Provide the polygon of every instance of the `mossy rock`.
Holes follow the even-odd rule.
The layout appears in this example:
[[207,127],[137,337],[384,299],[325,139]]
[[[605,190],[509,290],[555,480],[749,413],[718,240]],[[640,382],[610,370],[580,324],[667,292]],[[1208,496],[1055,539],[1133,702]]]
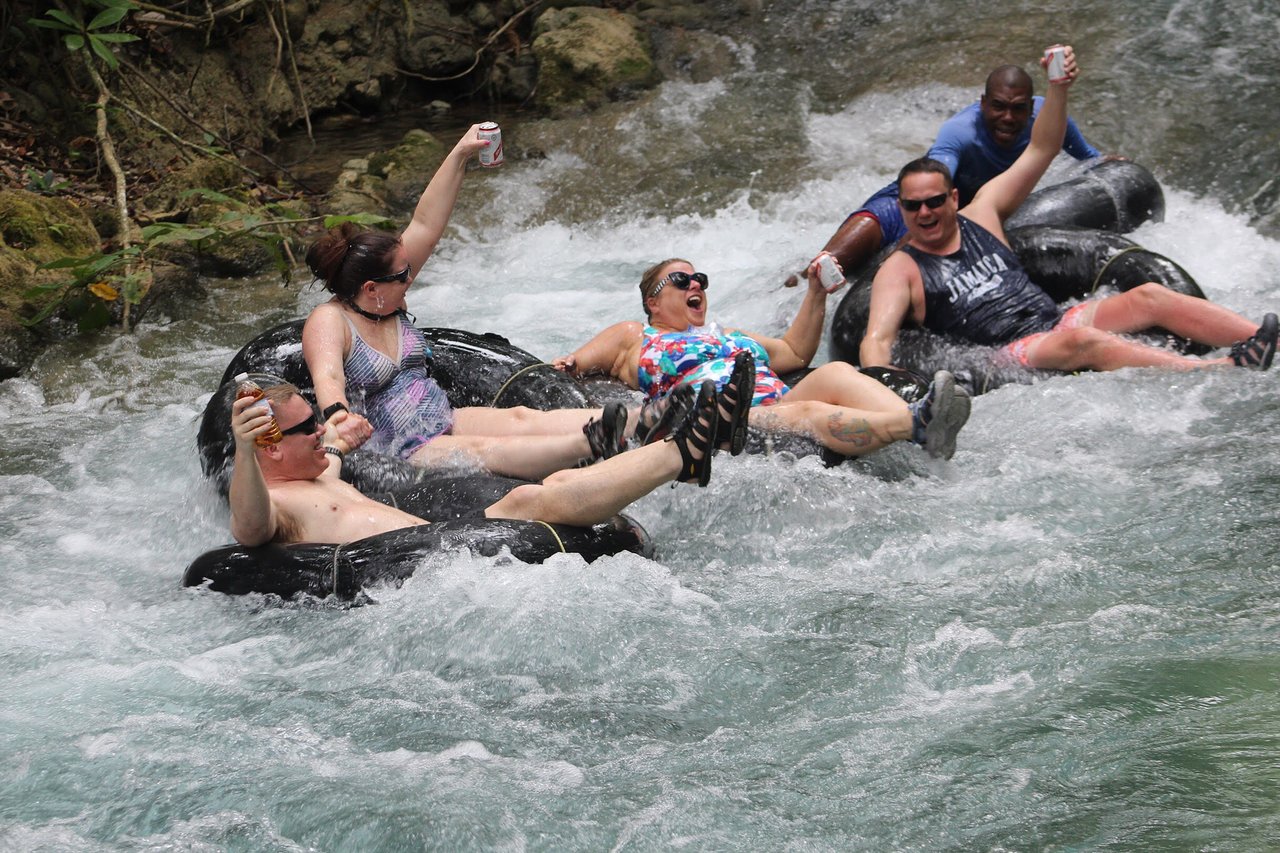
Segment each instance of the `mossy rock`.
[[630,91],[655,85],[660,78],[653,60],[648,36],[638,18],[614,10],[588,7],[546,10],[537,20],[534,30],[533,50],[539,62],[536,102],[554,115],[596,108],[608,100],[625,95]]
[[40,265],[64,258],[84,258],[100,250],[99,238],[87,213],[67,199],[40,195],[22,190],[0,190],[0,313],[33,314],[39,307],[27,299],[26,294],[30,288],[66,277],[63,273],[36,269]]
[[36,263],[44,263],[63,257],[81,257],[98,250],[99,238],[87,213],[65,198],[40,195],[22,189],[0,190],[0,237],[5,247],[23,252]]
[[370,172],[370,160],[365,158],[355,158],[344,163],[342,169],[326,196],[324,207],[330,215],[353,215],[359,213],[371,213],[386,216],[389,212],[385,179]]
[[395,207],[413,208],[432,176],[449,153],[446,145],[430,133],[420,129],[413,129],[406,133],[401,143],[392,149],[371,156],[368,161],[368,170],[370,174],[383,180],[382,191],[387,201]]
[[60,273],[36,269],[38,265],[66,257],[86,257],[99,250],[99,238],[87,213],[67,199],[36,194],[23,190],[0,190],[0,380],[16,376],[28,368],[45,345],[46,336],[41,330],[28,328],[21,321],[21,317],[33,315],[40,307],[26,298],[27,291],[37,285],[57,281]]
[[198,189],[211,189],[222,192],[229,192],[225,188],[240,187],[244,175],[236,165],[213,157],[202,157],[178,169],[168,172],[157,187],[139,200],[139,207],[147,211],[164,212],[184,209],[199,203],[199,199],[186,193]]

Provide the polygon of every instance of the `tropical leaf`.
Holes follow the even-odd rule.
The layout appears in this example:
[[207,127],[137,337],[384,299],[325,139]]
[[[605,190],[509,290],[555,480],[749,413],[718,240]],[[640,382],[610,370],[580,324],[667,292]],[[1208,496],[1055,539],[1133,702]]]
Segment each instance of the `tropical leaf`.
[[180,195],[180,198],[188,198],[193,196],[197,196],[212,201],[234,204],[241,204],[238,200],[226,194],[207,188],[196,188],[183,191]]
[[[49,17],[55,19],[58,23],[55,27],[59,28],[66,27],[78,32],[81,28],[81,22],[74,18],[64,11],[57,9],[49,9],[45,14]],[[42,23],[43,19],[31,19],[30,22],[38,26],[49,26],[48,22]]]
[[90,46],[95,53],[107,64],[110,69],[115,70],[118,66],[118,60],[107,46],[96,35],[90,35],[88,39]]
[[377,226],[388,225],[394,227],[395,221],[385,216],[372,213],[356,213],[358,214],[327,216],[324,220],[324,225],[326,229],[348,222],[360,225]]
[[120,294],[118,290],[107,282],[99,281],[92,284],[87,288],[92,294],[105,301],[112,302],[116,300]]
[[130,13],[130,9],[126,6],[116,6],[105,9],[97,14],[87,25],[87,29],[91,31],[110,26],[117,23]]

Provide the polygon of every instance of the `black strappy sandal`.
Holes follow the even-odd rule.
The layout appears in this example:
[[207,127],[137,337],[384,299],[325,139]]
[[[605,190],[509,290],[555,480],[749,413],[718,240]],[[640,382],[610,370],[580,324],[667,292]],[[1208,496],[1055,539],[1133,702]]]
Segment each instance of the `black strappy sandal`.
[[591,419],[583,427],[591,452],[591,461],[609,458],[623,451],[626,445],[625,431],[627,419],[627,410],[623,403],[614,401],[605,405],[600,420]]
[[686,384],[678,386],[663,396],[645,401],[641,408],[638,416],[635,437],[642,446],[661,440],[667,437],[675,426],[682,423],[695,403],[696,391],[694,387]]
[[[709,379],[703,382],[699,389],[695,405],[681,424],[675,428],[666,440],[675,442],[682,458],[682,471],[675,479],[679,482],[696,482],[699,487],[705,487],[709,482],[711,471],[711,460],[714,452],[713,438],[717,433],[719,418],[718,404],[714,381]],[[692,449],[702,452],[702,459],[694,459]]]
[[743,452],[747,438],[748,414],[753,402],[755,386],[755,365],[753,353],[744,350],[736,354],[730,379],[725,384],[719,396],[719,410],[720,420],[716,436],[717,446],[728,448],[731,455],[736,456]]
[[1277,339],[1280,335],[1280,320],[1275,313],[1268,313],[1256,333],[1249,338],[1233,345],[1231,349],[1231,359],[1236,366],[1267,370],[1272,364],[1277,349]]

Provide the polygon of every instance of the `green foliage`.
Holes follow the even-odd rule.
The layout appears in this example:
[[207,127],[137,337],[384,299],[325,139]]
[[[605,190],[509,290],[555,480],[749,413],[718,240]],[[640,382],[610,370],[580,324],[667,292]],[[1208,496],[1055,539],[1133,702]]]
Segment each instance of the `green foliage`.
[[111,320],[110,305],[119,300],[131,305],[140,303],[150,287],[152,265],[164,247],[179,244],[191,245],[197,253],[207,250],[221,241],[246,238],[258,242],[268,251],[283,279],[288,280],[292,265],[286,247],[289,228],[315,219],[301,218],[296,212],[279,205],[256,207],[239,201],[229,195],[210,189],[203,188],[188,191],[182,196],[199,198],[223,208],[210,221],[198,223],[158,222],[141,228],[141,241],[124,249],[96,253],[83,257],[65,257],[41,265],[38,269],[65,272],[65,277],[28,289],[25,297],[43,304],[38,313],[24,321],[29,326],[42,322],[60,308],[86,332],[107,325]]
[[58,180],[51,169],[42,174],[33,168],[25,168],[25,175],[27,179],[26,190],[44,195],[54,195],[71,184],[68,180]]
[[[89,0],[88,4],[80,0],[74,0],[70,4],[72,14],[56,8],[47,10],[44,17],[27,19],[30,25],[60,32],[67,50],[72,53],[88,48],[112,70],[118,68],[118,61],[109,45],[137,41],[138,37],[131,34],[114,31],[124,18],[139,7],[130,0]],[[94,8],[99,9],[86,24],[85,17]]]
[[358,213],[349,215],[336,215],[326,216],[323,221],[324,227],[328,229],[344,223],[350,222],[358,225],[374,227],[389,230],[395,230],[397,223],[388,217],[374,213]]

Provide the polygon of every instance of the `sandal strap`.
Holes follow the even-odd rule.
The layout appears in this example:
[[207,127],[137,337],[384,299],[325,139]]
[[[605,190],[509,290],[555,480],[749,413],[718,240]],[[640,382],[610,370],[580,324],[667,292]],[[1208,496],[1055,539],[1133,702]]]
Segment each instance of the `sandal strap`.
[[[714,381],[707,379],[699,388],[696,405],[690,410],[683,421],[666,440],[674,442],[681,456],[682,464],[681,473],[675,478],[679,482],[696,482],[702,488],[709,483],[713,450],[712,443],[717,433],[719,410]],[[692,453],[693,448],[703,453],[701,459],[695,459]]]
[[635,436],[641,445],[646,445],[666,438],[676,426],[682,423],[695,403],[696,391],[693,386],[685,384],[678,386],[662,396],[645,401],[641,408],[637,421]]
[[755,357],[750,351],[742,350],[735,355],[734,365],[730,378],[723,387],[719,400],[720,420],[716,436],[716,446],[727,446],[731,454],[736,456],[743,452],[746,443],[748,413],[754,399],[755,377]]

